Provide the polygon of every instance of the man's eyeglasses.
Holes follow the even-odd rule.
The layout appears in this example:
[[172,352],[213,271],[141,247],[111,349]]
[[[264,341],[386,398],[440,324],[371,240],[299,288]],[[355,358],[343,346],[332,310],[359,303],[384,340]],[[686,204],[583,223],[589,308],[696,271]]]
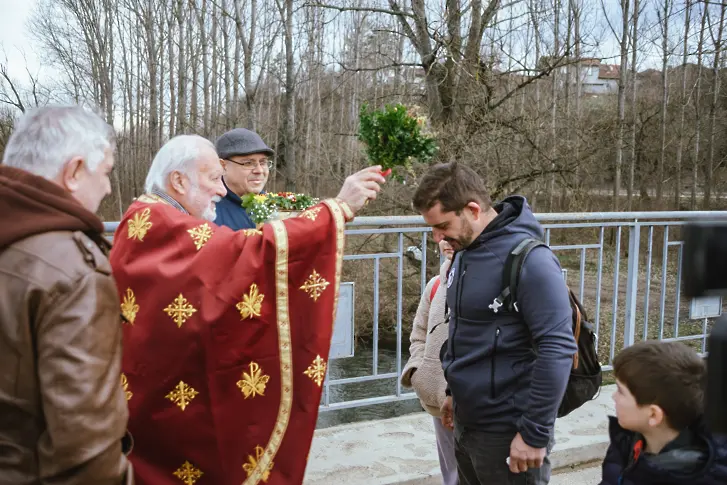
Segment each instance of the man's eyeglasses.
[[222,159],[224,160],[238,165],[246,169],[250,170],[255,169],[258,165],[262,168],[272,169],[274,164],[271,160],[267,159],[263,159],[258,161],[251,159],[244,160],[240,161],[236,161],[228,159]]

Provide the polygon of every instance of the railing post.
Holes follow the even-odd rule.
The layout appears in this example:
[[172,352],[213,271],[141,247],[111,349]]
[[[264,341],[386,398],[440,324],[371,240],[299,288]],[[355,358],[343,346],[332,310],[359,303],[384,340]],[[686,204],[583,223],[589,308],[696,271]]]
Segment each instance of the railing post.
[[635,341],[637,300],[638,290],[640,238],[640,231],[641,227],[637,219],[634,224],[630,226],[629,233],[627,282],[625,305],[624,336],[624,348],[633,345]]

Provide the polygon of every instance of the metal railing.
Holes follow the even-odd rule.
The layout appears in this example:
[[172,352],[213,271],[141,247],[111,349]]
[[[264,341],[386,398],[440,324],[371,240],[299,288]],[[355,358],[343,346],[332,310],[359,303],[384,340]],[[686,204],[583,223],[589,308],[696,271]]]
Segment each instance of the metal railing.
[[[612,370],[612,360],[619,350],[641,339],[677,340],[685,342],[704,354],[712,318],[693,320],[684,315],[686,302],[681,293],[681,263],[683,242],[678,239],[678,228],[692,221],[727,221],[727,211],[714,212],[624,212],[535,214],[545,230],[545,240],[558,255],[568,283],[582,302],[597,332],[599,351],[604,371]],[[332,360],[324,384],[321,411],[328,411],[398,402],[416,398],[415,393],[402,389],[399,378],[408,353],[408,339],[415,308],[428,280],[437,270],[437,265],[426,264],[436,252],[429,230],[420,216],[392,216],[388,217],[359,217],[347,226],[347,252],[344,257],[344,281],[371,279],[370,300],[356,296],[356,313],[371,314],[369,344],[358,346],[362,349],[355,366],[347,364],[347,359]],[[395,342],[393,350],[381,342],[382,326],[379,318],[384,310],[393,315]],[[382,278],[382,265],[395,264],[396,282]],[[388,301],[395,300],[395,308],[382,308],[382,290]],[[355,271],[349,266],[369,261],[370,269]],[[113,232],[119,223],[106,223],[106,231]],[[344,392],[345,387],[358,387],[358,391]],[[347,253],[353,246],[357,246],[355,253]]]

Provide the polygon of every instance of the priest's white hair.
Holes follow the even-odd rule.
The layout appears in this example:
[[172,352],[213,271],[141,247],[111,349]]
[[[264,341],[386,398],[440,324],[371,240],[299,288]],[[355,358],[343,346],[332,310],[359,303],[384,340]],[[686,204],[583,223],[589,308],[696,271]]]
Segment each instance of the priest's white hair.
[[2,163],[9,166],[16,167],[50,180],[54,180],[69,161],[78,157],[82,158],[88,170],[93,172],[105,158],[107,150],[115,151],[115,134],[113,128],[95,113],[79,105],[50,105],[29,110],[19,118],[12,134],[5,148]]
[[199,159],[204,148],[208,148],[216,154],[214,144],[202,136],[196,135],[178,135],[166,142],[157,153],[153,160],[145,181],[145,190],[148,194],[155,186],[164,191],[168,184],[170,174],[175,171],[186,174],[192,181],[196,182],[195,162]]

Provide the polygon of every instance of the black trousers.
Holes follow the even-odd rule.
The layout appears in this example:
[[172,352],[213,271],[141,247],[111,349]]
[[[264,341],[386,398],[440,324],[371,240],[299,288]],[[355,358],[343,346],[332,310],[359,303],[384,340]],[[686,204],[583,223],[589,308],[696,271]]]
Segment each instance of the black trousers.
[[551,475],[551,466],[548,456],[554,443],[552,435],[542,467],[517,474],[511,473],[506,461],[510,454],[510,447],[516,433],[496,433],[470,429],[465,429],[455,423],[455,454],[460,485],[548,485]]

